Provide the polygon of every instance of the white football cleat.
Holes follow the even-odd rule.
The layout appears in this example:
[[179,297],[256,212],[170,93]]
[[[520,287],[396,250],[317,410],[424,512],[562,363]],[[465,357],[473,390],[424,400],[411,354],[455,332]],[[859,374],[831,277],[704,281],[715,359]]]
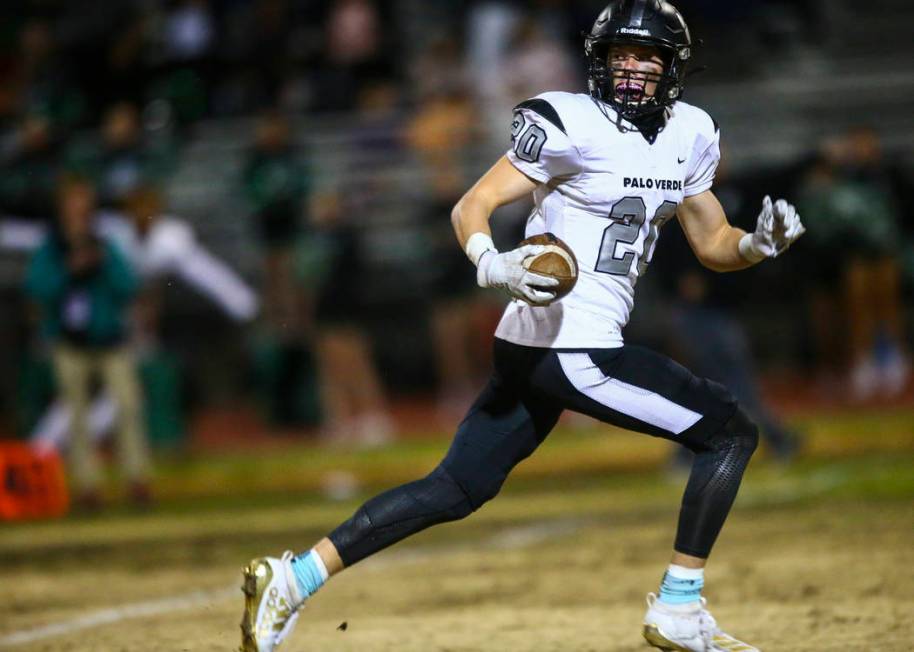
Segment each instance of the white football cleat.
[[295,576],[291,566],[293,552],[287,551],[281,558],[265,557],[252,560],[243,570],[243,583],[242,590],[245,595],[245,606],[241,624],[242,634],[241,652],[273,652],[294,628],[305,599],[299,593]]
[[719,629],[713,617],[706,608],[706,603],[704,598],[692,608],[671,606],[660,602],[655,594],[649,593],[647,599],[648,609],[644,619],[643,637],[652,646],[668,652],[760,652],[757,648],[734,638]]

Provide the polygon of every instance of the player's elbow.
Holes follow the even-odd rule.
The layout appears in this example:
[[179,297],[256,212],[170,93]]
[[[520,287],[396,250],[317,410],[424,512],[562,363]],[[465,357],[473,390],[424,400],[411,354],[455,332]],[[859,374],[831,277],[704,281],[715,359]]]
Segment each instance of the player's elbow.
[[491,212],[490,203],[487,197],[475,187],[464,194],[451,211],[451,222],[455,230],[459,233],[465,230],[468,222],[472,224],[475,216],[483,215],[487,218]]
[[731,267],[713,257],[709,256],[698,255],[698,259],[702,266],[711,271],[721,273],[731,271]]
[[735,271],[744,267],[745,266],[730,260],[725,260],[713,255],[707,256],[698,256],[699,262],[708,270],[718,273],[723,273]]
[[459,231],[462,220],[462,211],[464,200],[462,197],[454,206],[451,211],[450,219],[454,229]]

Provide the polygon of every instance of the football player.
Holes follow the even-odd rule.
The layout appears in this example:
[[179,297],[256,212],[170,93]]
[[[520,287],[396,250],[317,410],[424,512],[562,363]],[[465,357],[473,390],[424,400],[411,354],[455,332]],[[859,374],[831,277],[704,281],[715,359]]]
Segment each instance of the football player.
[[[687,24],[674,6],[661,0],[615,0],[601,13],[584,43],[589,62],[589,94],[547,92],[517,105],[511,127],[513,146],[461,199],[451,214],[457,237],[477,269],[478,285],[503,289],[513,297],[495,333],[494,374],[460,425],[446,457],[427,477],[375,496],[313,548],[301,554],[253,560],[244,570],[243,651],[270,651],[292,629],[302,604],[333,574],[431,525],[466,517],[496,495],[513,467],[536,450],[567,408],[614,425],[678,442],[696,454],[683,499],[671,562],[663,576],[658,595],[650,594],[642,631],[648,644],[661,649],[693,651],[756,650],[720,630],[702,600],[703,568],[735,498],[744,471],[757,444],[758,431],[726,389],[645,348],[623,344],[622,331],[633,305],[634,285],[650,264],[661,226],[676,215],[696,256],[707,267],[720,272],[742,269],[782,253],[805,231],[793,206],[766,197],[753,234],[731,226],[711,189],[719,156],[719,126],[702,110],[680,101],[692,45]],[[494,209],[532,193],[536,204],[526,227],[527,236],[551,231],[569,245],[579,261],[579,280],[570,295],[549,304],[557,281],[525,270],[523,260],[542,251],[535,245],[499,253],[491,240],[488,220]]]

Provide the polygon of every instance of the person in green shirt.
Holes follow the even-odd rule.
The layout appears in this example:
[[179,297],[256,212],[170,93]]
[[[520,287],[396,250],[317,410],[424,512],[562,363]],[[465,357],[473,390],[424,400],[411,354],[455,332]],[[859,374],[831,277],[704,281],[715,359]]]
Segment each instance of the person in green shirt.
[[63,166],[67,172],[86,176],[94,180],[99,204],[103,208],[124,209],[129,195],[145,184],[160,182],[173,171],[175,164],[175,146],[167,134],[161,133],[154,135],[144,132],[138,107],[131,102],[121,101],[110,106],[106,111],[99,128],[84,138],[74,138],[65,151]]
[[51,347],[58,390],[73,416],[69,455],[71,477],[79,506],[96,509],[100,504],[101,469],[89,437],[87,417],[93,378],[98,376],[116,403],[119,417],[118,440],[119,461],[130,484],[131,497],[137,502],[146,504],[150,500],[149,477],[149,459],[142,418],[142,397],[135,364],[128,343],[129,312],[138,288],[137,277],[118,247],[96,236],[93,225],[96,208],[94,187],[83,178],[66,178],[59,185],[57,194],[58,218],[55,227],[32,257],[26,274],[25,291],[39,309],[41,334]]
[[[266,112],[257,122],[252,146],[247,155],[242,172],[242,186],[259,238],[264,249],[264,311],[268,324],[279,329],[281,325],[298,324],[302,319],[300,302],[296,298],[292,269],[292,253],[294,244],[301,234],[302,220],[308,193],[307,172],[292,141],[291,128],[286,118],[278,112]],[[299,328],[293,326],[292,331],[299,332]]]
[[901,269],[902,219],[901,204],[893,188],[877,134],[872,129],[860,127],[827,141],[819,158],[809,171],[802,186],[798,206],[808,223],[810,234],[808,245],[815,255],[806,258],[815,261],[807,275],[811,291],[811,311],[819,363],[824,369],[847,376],[849,397],[856,401],[897,397],[904,392],[912,373],[911,357],[906,341],[901,292]]

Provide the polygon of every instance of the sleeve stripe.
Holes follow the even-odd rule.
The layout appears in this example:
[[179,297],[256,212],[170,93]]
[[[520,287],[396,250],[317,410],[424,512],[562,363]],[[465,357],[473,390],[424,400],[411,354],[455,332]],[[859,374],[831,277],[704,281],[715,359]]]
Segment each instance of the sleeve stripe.
[[516,106],[514,110],[527,109],[532,111],[540,115],[551,123],[567,135],[567,132],[559,115],[555,109],[548,101],[538,98],[534,98],[520,103]]

